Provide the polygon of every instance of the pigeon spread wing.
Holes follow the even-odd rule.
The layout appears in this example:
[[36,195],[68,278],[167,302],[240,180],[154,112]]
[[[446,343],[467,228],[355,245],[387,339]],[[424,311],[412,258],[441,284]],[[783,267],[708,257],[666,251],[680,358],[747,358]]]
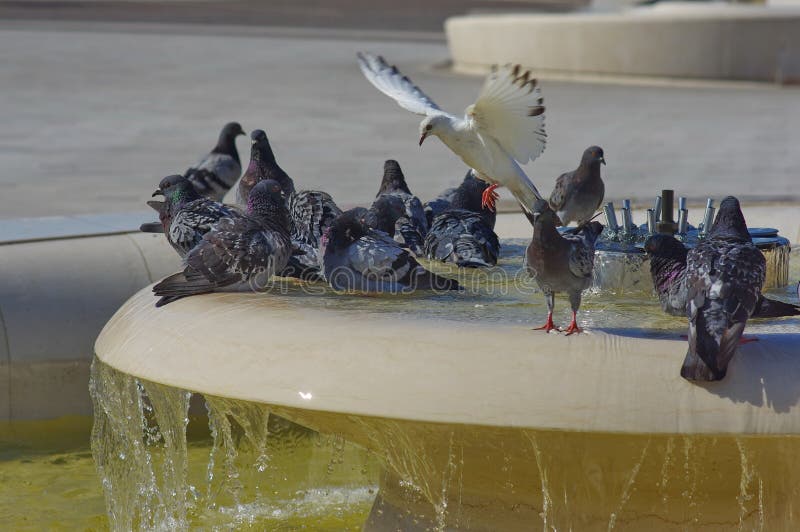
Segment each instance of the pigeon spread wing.
[[364,76],[379,90],[396,101],[402,108],[420,115],[438,114],[442,112],[439,106],[434,102],[395,67],[388,64],[383,57],[360,51],[357,55],[359,65]]
[[466,109],[467,117],[472,119],[475,127],[479,133],[492,137],[519,163],[524,164],[536,158],[544,151],[546,139],[544,124],[544,107],[540,87],[528,71],[523,72],[519,65],[507,65],[500,68],[495,67],[486,80],[476,102]]

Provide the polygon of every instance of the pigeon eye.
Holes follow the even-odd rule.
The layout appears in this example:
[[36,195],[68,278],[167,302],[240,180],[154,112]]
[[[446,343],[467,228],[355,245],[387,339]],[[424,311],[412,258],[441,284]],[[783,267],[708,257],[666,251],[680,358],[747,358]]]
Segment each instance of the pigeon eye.
[[426,131],[430,131],[432,128],[432,124],[428,124],[426,127]]

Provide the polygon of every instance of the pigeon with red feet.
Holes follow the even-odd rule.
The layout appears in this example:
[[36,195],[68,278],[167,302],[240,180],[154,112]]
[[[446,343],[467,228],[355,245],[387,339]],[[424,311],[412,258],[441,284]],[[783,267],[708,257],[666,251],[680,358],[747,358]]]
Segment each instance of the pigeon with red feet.
[[566,292],[569,296],[572,312],[572,320],[565,332],[569,334],[581,331],[577,324],[576,316],[580,306],[583,291],[591,286],[594,265],[595,243],[604,227],[598,222],[593,221],[562,235],[556,228],[559,223],[558,217],[545,200],[537,200],[533,205],[533,213],[528,216],[533,226],[533,234],[532,239],[526,250],[526,266],[529,273],[535,280],[545,296],[548,307],[547,323],[539,328],[548,332],[555,328],[552,318],[554,307],[554,296],[556,292]]

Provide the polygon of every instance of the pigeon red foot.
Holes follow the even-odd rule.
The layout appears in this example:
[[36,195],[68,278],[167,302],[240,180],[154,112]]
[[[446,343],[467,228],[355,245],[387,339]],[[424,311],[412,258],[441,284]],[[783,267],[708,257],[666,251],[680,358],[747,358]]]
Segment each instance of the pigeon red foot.
[[499,194],[494,191],[500,186],[497,184],[491,184],[483,191],[482,196],[482,208],[487,209],[493,212],[496,210],[496,202],[499,198]]
[[744,337],[744,336],[739,339],[739,345],[741,345],[745,344],[759,341],[759,337]]
[[572,320],[570,324],[566,330],[563,331],[567,334],[565,335],[570,335],[574,333],[579,333],[583,330],[579,328],[576,321],[576,314],[574,311],[573,314]]
[[543,330],[546,332],[548,332],[556,328],[553,322],[552,317],[552,313],[548,313],[547,321],[546,321],[545,325],[532,329],[535,330]]

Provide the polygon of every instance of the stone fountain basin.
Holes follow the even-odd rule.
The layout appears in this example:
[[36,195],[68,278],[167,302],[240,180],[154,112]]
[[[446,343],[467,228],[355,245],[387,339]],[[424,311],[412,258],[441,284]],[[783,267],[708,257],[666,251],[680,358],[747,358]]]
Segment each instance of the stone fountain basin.
[[158,310],[148,287],[129,300],[108,323],[95,343],[96,354],[104,363],[139,378],[200,393],[266,404],[277,414],[321,432],[338,434],[377,453],[385,465],[380,492],[364,530],[424,529],[503,530],[527,529],[532,523],[605,530],[618,524],[666,529],[768,522],[779,527],[790,522],[791,508],[800,502],[800,467],[795,459],[800,435],[800,331],[769,332],[739,350],[724,381],[700,386],[681,379],[678,372],[686,350],[686,340],[623,336],[595,330],[569,337],[530,330],[528,326],[484,323],[308,308],[299,302],[256,294],[222,293],[185,299]]

